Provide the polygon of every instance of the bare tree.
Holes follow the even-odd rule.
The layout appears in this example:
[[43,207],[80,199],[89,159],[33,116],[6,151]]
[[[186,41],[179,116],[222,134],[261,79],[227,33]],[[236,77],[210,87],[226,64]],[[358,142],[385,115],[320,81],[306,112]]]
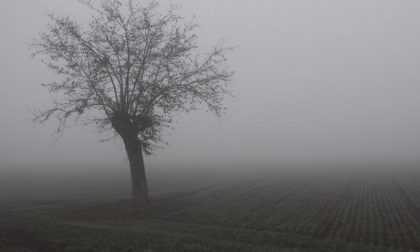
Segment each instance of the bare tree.
[[56,99],[51,108],[36,113],[35,122],[44,122],[51,118],[58,118],[60,132],[65,128],[68,119],[78,120],[82,119],[103,129],[112,129],[116,136],[120,136],[123,140],[130,165],[132,184],[132,198],[139,202],[148,201],[148,195],[143,153],[148,154],[162,141],[162,130],[171,125],[175,112],[186,112],[199,108],[198,104],[205,104],[209,110],[219,116],[224,111],[223,98],[229,93],[229,83],[233,73],[227,69],[225,53],[228,49],[222,45],[214,47],[206,56],[199,56],[197,49],[197,36],[195,32],[197,25],[193,22],[184,22],[182,18],[175,14],[176,7],[171,7],[165,14],[160,14],[157,1],[153,1],[143,6],[134,1],[110,0],[96,7],[91,1],[85,0],[82,3],[91,9],[93,16],[89,24],[82,25],[68,16],[51,15],[47,31],[40,34],[34,43],[35,55],[43,55],[45,64],[54,72],[63,77],[55,82],[44,84]]

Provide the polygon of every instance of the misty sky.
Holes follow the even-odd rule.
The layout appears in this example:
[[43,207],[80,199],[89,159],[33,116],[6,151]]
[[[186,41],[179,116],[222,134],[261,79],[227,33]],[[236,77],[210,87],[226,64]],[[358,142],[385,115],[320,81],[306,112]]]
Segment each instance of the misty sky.
[[[189,20],[194,14],[199,25],[200,44],[207,49],[222,39],[228,39],[230,45],[237,47],[230,55],[230,66],[236,73],[232,84],[236,98],[227,100],[228,112],[220,119],[201,111],[181,116],[174,130],[167,130],[169,146],[159,152],[147,162],[225,164],[249,162],[253,163],[330,162],[358,160],[375,161],[420,161],[420,2],[416,0],[356,0],[352,1],[320,0],[215,0],[211,1],[180,0],[169,2],[183,5],[180,13]],[[98,143],[101,138],[92,128],[74,127],[68,128],[60,140],[54,144],[56,123],[52,121],[44,126],[32,124],[30,110],[47,106],[51,96],[39,84],[53,79],[38,57],[33,59],[28,45],[37,33],[45,30],[48,12],[53,11],[59,14],[71,14],[84,20],[90,13],[75,0],[2,0],[0,8],[0,165],[97,164],[119,163],[125,160],[123,145],[119,142]]]

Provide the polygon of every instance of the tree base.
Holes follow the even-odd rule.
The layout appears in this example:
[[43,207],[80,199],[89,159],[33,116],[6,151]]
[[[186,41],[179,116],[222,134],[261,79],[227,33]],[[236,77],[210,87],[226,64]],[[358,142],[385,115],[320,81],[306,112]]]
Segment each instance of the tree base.
[[149,206],[150,205],[150,201],[149,199],[145,199],[144,197],[139,198],[137,197],[132,197],[130,201],[130,203],[131,207],[136,208],[136,209],[141,208],[145,206]]

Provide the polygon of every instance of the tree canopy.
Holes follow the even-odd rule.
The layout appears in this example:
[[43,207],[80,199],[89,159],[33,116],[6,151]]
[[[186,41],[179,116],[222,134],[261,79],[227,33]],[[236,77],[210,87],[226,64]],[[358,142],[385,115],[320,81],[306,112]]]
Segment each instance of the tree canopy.
[[185,22],[183,18],[176,14],[177,7],[171,7],[162,15],[158,2],[153,0],[144,6],[133,0],[122,2],[118,0],[107,1],[97,6],[91,1],[80,1],[95,13],[88,24],[82,25],[69,16],[50,15],[50,22],[46,31],[41,33],[34,43],[35,55],[43,55],[45,64],[53,71],[63,77],[56,81],[44,84],[56,99],[51,107],[36,114],[35,122],[44,122],[53,117],[59,120],[59,130],[63,130],[68,119],[79,120],[83,118],[89,123],[93,123],[102,129],[113,129],[116,134],[122,137],[135,135],[139,138],[146,153],[150,152],[156,144],[162,141],[162,130],[172,124],[176,112],[186,112],[197,109],[200,104],[205,104],[211,112],[220,116],[224,109],[223,102],[226,95],[230,94],[229,83],[233,74],[226,65],[226,51],[231,50],[222,43],[203,56],[198,51],[197,25],[193,21]]

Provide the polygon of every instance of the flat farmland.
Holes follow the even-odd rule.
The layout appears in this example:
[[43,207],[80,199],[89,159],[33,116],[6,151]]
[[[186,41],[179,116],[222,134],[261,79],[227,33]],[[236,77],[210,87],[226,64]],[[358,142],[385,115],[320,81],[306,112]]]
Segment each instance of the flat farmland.
[[297,251],[420,251],[420,170],[413,167],[403,167],[390,169],[373,168],[285,169],[266,171],[233,169],[229,170],[162,170],[149,173],[152,204],[136,209],[131,208],[127,196],[129,191],[128,174],[105,171],[98,177],[96,172],[24,176],[11,173],[1,178],[0,207],[0,251],[7,251]]

